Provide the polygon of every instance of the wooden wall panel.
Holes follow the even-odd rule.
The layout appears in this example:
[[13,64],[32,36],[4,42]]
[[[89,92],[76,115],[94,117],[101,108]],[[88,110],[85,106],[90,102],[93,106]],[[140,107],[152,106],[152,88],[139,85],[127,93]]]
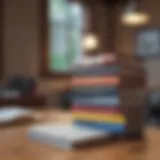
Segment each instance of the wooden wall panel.
[[4,62],[3,55],[3,16],[4,18],[3,13],[3,8],[4,4],[3,6],[3,0],[1,0],[0,3],[0,78],[3,74],[3,66]]

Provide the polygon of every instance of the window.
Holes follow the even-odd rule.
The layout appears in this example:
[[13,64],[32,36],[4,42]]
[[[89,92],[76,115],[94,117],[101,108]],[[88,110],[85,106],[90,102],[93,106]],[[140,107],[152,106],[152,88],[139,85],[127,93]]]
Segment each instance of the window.
[[[46,37],[47,44],[44,51],[45,53],[46,61],[43,60],[42,63],[47,63],[45,70],[49,72],[50,73],[68,73],[74,63],[82,58],[82,50],[83,18],[83,9],[80,3],[76,2],[70,2],[67,0],[47,0],[48,2],[46,8],[47,8],[46,13],[46,27],[45,34],[46,32]],[[46,43],[44,40],[42,46]],[[44,67],[43,70],[44,72]]]

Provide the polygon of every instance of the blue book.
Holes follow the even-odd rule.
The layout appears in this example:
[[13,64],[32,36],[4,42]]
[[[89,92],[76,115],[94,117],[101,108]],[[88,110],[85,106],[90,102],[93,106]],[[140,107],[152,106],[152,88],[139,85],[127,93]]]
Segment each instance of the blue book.
[[91,122],[84,121],[78,120],[77,120],[73,122],[73,125],[81,126],[82,128],[82,126],[90,129],[95,129],[101,131],[107,131],[111,133],[119,134],[120,133],[124,133],[126,129],[126,125],[125,124],[121,124],[107,123]]
[[83,87],[74,87],[72,90],[72,95],[76,97],[78,96],[82,97],[80,96],[84,97],[82,96],[106,96],[104,95],[111,96],[118,96],[118,92],[119,93],[117,88],[113,87],[98,86],[92,87],[85,87],[81,86]]
[[92,67],[86,68],[78,69],[74,71],[73,70],[73,75],[76,76],[90,76],[105,75],[118,74],[120,70],[120,67],[116,66],[97,66],[95,67],[94,67],[90,68]]
[[93,106],[95,105],[98,106],[96,105],[101,106],[115,106],[119,105],[120,101],[118,97],[110,96],[112,97],[104,96],[100,97],[99,95],[99,97],[95,96],[97,97],[93,97],[77,98],[73,98],[73,105],[76,106],[82,106],[80,105],[85,106]]

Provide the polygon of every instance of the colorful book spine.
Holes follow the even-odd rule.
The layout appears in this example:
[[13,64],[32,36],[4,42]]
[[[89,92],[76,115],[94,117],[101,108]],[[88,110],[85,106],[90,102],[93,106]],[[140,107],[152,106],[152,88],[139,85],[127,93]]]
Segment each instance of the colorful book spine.
[[93,105],[106,106],[117,106],[119,103],[119,98],[115,97],[107,97],[104,96],[100,97],[87,97],[83,98],[79,97],[81,98],[76,98],[73,100],[73,104],[76,105],[86,105],[91,106],[89,105],[95,106]]
[[119,69],[115,63],[112,67],[111,64],[109,66],[99,65],[92,68],[91,66],[84,68],[86,69],[83,68],[78,71],[74,72],[74,75],[72,80],[73,94],[73,105],[72,109],[73,121],[73,125],[79,125],[82,127],[86,127],[113,133],[117,134],[125,132],[126,124],[126,119],[120,106],[120,102],[119,95],[118,86],[120,83],[119,73]]
[[120,69],[119,67],[115,66],[101,66],[97,67],[87,68],[80,69],[76,71],[75,70],[73,74],[76,76],[84,76],[82,77],[87,76],[99,76],[103,75],[107,76],[109,75],[118,74]]
[[117,86],[119,84],[120,80],[117,76],[108,76],[110,77],[104,76],[97,76],[93,77],[79,77],[73,78],[72,83],[71,81],[72,86],[106,86],[104,85],[109,86]]
[[98,112],[103,113],[101,112],[106,113],[121,113],[122,111],[119,106],[113,106],[115,107],[111,106],[73,106],[72,108],[72,112],[84,112],[89,113],[87,112],[92,113],[100,113]]
[[117,97],[118,93],[119,93],[117,88],[113,87],[96,86],[92,87],[93,86],[82,86],[78,87],[74,86],[72,92],[74,97],[81,96],[79,97],[84,96],[89,96],[87,95],[93,96],[106,95],[110,96],[110,95],[114,96],[115,94]]
[[124,133],[126,128],[125,125],[117,123],[100,123],[96,121],[88,122],[89,121],[79,120],[81,121],[77,120],[72,124],[76,125],[92,129],[92,128],[95,129],[102,131],[111,132],[117,134],[119,134]]

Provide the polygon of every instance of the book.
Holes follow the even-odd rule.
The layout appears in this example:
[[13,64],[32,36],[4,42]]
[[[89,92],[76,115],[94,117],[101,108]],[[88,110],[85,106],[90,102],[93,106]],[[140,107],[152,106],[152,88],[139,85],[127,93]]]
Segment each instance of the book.
[[80,120],[78,121],[77,119],[75,122],[74,120],[74,125],[83,127],[90,128],[102,131],[107,131],[112,134],[114,133],[115,134],[121,134],[125,132],[126,126],[125,124],[111,123],[103,123],[97,122],[95,121],[91,122]]
[[103,140],[107,139],[110,135],[109,132],[105,131],[101,131],[91,128],[90,129],[85,127],[75,125],[71,124],[49,124],[51,125],[46,125],[34,126],[30,128],[29,127],[29,132],[28,134],[31,139],[37,141],[41,142],[43,144],[49,145],[55,147],[57,147],[63,149],[73,149],[78,146],[84,144],[98,140]]
[[122,110],[120,106],[117,106],[119,105],[112,107],[114,106],[106,106],[102,107],[104,106],[100,106],[96,105],[98,106],[73,106],[72,108],[72,112],[84,112],[89,113],[87,112],[92,113],[113,113],[111,114],[116,113],[122,113]]
[[75,67],[76,69],[83,68],[87,68],[92,66],[96,66],[94,67],[101,65],[112,65],[117,63],[117,59],[116,59],[115,55],[114,55],[110,53],[105,54],[107,53],[93,56],[84,56],[86,57],[82,60],[84,61],[79,61],[75,63],[72,67],[75,71]]
[[72,89],[72,95],[75,96],[89,96],[87,95],[93,96],[106,95],[110,95],[108,96],[113,95],[118,95],[119,92],[117,88],[113,87],[105,86],[99,85],[101,86],[93,86],[95,87],[91,86],[74,86]]
[[90,77],[95,76],[100,76],[104,75],[102,76],[106,75],[105,76],[118,74],[120,70],[121,69],[117,66],[97,66],[99,67],[95,66],[97,67],[82,68],[75,70],[73,73],[74,76],[83,76],[81,77],[88,76],[92,76]]
[[108,114],[102,114],[104,115],[100,114],[96,114],[84,113],[72,113],[72,116],[74,121],[77,120],[82,120],[90,122],[95,122],[93,121],[97,122],[101,122],[106,123],[104,122],[109,123],[118,123],[122,124],[126,123],[126,120],[124,115],[120,115]]
[[100,97],[96,96],[97,97],[90,97],[80,98],[82,97],[78,98],[73,98],[72,102],[74,106],[75,105],[82,106],[80,105],[84,106],[82,105],[89,106],[107,106],[105,107],[110,106],[114,106],[112,107],[119,105],[119,98],[114,96],[109,97],[105,96]]
[[101,86],[108,85],[110,86],[111,85],[115,86],[119,84],[120,80],[117,76],[98,76],[100,77],[94,76],[96,77],[76,77],[72,79],[71,84],[74,86],[91,86],[96,85],[94,86],[98,85]]

